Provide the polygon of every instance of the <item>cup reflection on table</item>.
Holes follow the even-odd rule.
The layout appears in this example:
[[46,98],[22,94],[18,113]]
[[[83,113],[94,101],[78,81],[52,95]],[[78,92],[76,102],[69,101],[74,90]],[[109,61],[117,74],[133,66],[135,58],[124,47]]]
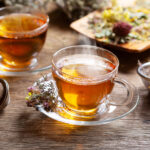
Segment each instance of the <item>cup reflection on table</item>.
[[106,98],[111,92],[114,86],[114,79],[118,71],[118,67],[119,63],[117,57],[110,52],[101,48],[96,47],[94,46],[83,45],[79,46],[73,46],[66,48],[60,50],[53,55],[52,66],[52,71],[53,77],[56,82],[56,85],[58,89],[58,93],[66,107],[69,110],[80,116],[90,116],[95,115],[98,110],[99,106],[103,103]]
[[10,68],[16,70],[18,70],[24,68],[29,68],[33,67],[36,63],[36,58],[38,54],[41,50],[45,41],[46,34],[48,26],[49,19],[47,15],[45,13],[35,10],[32,8],[25,7],[21,6],[7,6],[9,7],[0,8],[0,54],[2,57],[1,66],[8,69]]

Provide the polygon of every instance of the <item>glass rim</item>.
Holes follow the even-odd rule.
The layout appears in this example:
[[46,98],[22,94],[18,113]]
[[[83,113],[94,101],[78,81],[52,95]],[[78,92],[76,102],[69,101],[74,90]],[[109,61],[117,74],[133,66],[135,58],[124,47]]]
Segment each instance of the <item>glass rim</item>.
[[[116,64],[115,69],[114,69],[110,72],[103,75],[95,76],[94,79],[89,79],[91,81],[98,81],[96,80],[101,79],[100,82],[102,79],[102,77],[106,77],[114,73],[114,71],[115,73],[117,69],[118,70],[119,65],[119,61],[116,55],[111,52],[110,51],[100,47],[91,45],[72,45],[74,46],[69,46],[61,49],[54,53],[52,57],[52,66],[60,73],[62,73],[70,77],[71,77],[71,81],[74,79],[80,79],[81,82],[82,80],[82,79],[78,77],[75,77],[71,75],[65,73],[61,71],[61,69],[57,67],[54,61],[54,57],[60,53],[62,51],[73,48],[77,48],[90,47],[92,50],[92,48],[95,49],[101,50],[108,53],[113,56],[116,60],[117,63]],[[85,81],[89,80],[87,78],[83,78],[88,80]],[[105,78],[105,79],[106,80],[108,78]]]
[[[34,32],[34,34],[39,31],[45,28],[47,29],[49,21],[50,21],[49,17],[46,13],[41,11],[38,9],[32,8],[29,6],[30,7],[25,6],[18,4],[20,5],[12,6],[5,6],[0,8],[0,12],[6,9],[7,10],[8,9],[15,8],[19,7],[17,8],[21,7],[19,8],[27,8],[32,9],[31,12],[27,13],[28,14],[32,14],[34,11],[39,12],[43,15],[44,15],[45,18],[44,19],[45,20],[47,21],[43,24],[44,25],[37,27],[39,28],[32,29],[34,30],[29,31],[21,32],[23,31],[15,32],[11,32],[5,31],[3,32],[9,35],[17,35],[19,38],[20,35],[24,35],[24,34],[28,35],[32,35]],[[4,15],[2,15],[2,16],[0,14],[0,17],[6,16]],[[14,13],[18,13],[16,12],[14,12]],[[12,13],[13,15],[13,11]],[[1,29],[0,31],[2,31]],[[3,37],[5,37],[4,35]],[[43,19],[42,17],[41,18]]]

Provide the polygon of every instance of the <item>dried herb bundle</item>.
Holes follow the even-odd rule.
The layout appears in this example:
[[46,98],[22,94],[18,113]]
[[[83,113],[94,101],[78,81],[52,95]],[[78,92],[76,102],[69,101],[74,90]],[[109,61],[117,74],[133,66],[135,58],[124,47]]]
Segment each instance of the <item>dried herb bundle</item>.
[[94,10],[100,8],[104,8],[105,5],[106,7],[106,2],[107,4],[109,0],[5,0],[6,5],[10,5],[21,4],[26,6],[30,6],[34,8],[42,8],[46,10],[48,9],[48,5],[50,2],[54,2],[63,9],[72,20],[74,20],[81,17]]
[[57,95],[56,89],[54,84],[53,81],[48,79],[48,76],[44,76],[43,78],[38,81],[37,81],[35,85],[28,88],[28,96],[26,98],[26,102],[28,107],[33,107],[38,108],[36,107],[40,105],[47,111],[53,111],[55,109],[56,105],[57,102],[57,104],[59,103],[57,99],[58,96]]
[[52,0],[4,0],[6,5],[15,5],[20,4],[26,6],[30,6],[34,8],[40,8],[47,9],[48,3],[54,1]]
[[95,14],[93,17],[89,18],[89,28],[91,29],[95,36],[95,38],[103,40],[104,42],[120,44],[129,42],[129,41],[141,40],[145,41],[149,39],[150,39],[150,9],[148,9],[138,6],[135,5],[133,9],[133,7],[122,7],[116,4],[114,6],[108,9],[106,9],[102,12],[99,14]]
[[70,18],[74,20],[75,19],[79,18],[96,9],[102,8],[107,1],[108,0],[65,0],[59,1],[61,0],[55,0],[57,4],[61,6],[62,8],[63,6],[63,8]]

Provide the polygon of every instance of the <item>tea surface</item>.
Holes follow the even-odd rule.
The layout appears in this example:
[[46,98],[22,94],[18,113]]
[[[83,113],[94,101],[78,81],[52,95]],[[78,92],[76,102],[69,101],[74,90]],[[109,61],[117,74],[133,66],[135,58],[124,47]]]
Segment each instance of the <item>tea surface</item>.
[[25,32],[31,31],[40,27],[44,24],[45,24],[45,21],[41,18],[33,15],[27,14],[19,14],[13,13],[15,14],[12,14],[0,17],[0,36],[4,37],[8,36],[10,38],[7,34],[8,33]]

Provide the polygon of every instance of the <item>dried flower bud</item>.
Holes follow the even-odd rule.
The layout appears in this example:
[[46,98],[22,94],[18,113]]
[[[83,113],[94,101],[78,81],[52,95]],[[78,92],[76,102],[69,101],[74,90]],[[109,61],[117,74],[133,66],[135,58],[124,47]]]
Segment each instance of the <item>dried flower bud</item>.
[[123,37],[127,36],[130,32],[132,28],[133,27],[129,24],[125,22],[116,22],[118,23],[114,24],[113,31],[117,36]]
[[27,91],[28,89],[28,92],[33,92],[34,88],[32,87],[28,87]]

